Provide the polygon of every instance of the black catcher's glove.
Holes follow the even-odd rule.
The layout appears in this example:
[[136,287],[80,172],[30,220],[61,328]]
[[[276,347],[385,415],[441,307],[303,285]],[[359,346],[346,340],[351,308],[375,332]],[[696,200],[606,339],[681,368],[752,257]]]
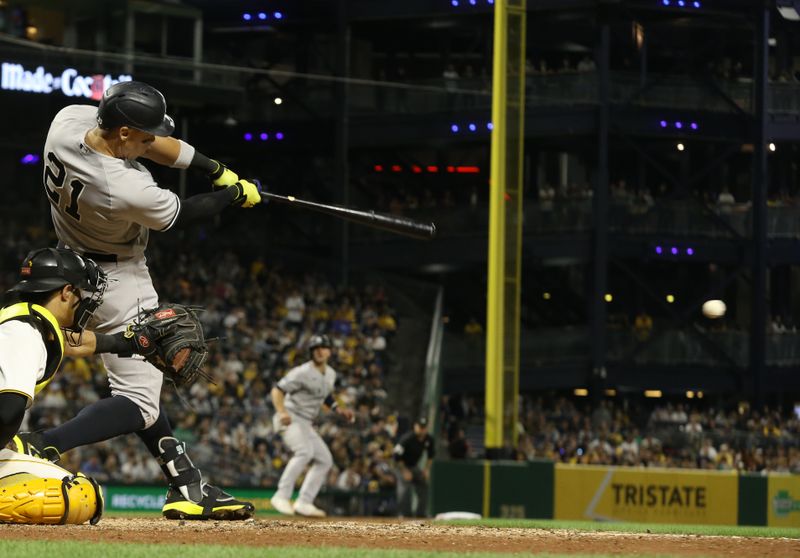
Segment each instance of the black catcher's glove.
[[156,308],[142,311],[135,322],[129,325],[124,334],[136,347],[135,352],[142,355],[146,360],[164,373],[165,377],[177,386],[191,385],[200,376],[208,380],[210,376],[201,369],[208,354],[208,349],[201,324],[196,314],[201,308],[172,303],[164,303]]

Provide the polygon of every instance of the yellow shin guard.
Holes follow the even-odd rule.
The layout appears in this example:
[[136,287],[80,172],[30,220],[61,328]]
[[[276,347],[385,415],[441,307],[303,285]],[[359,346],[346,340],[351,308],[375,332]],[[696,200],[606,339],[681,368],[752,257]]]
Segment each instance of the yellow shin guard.
[[103,509],[103,501],[101,489],[94,480],[80,474],[59,479],[38,477],[25,473],[19,473],[0,480],[0,522],[31,524],[81,524],[89,520],[93,525],[100,519]]

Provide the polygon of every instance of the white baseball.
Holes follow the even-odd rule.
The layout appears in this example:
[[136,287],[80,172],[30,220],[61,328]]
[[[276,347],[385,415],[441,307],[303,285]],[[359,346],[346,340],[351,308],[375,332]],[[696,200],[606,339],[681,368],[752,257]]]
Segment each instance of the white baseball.
[[702,311],[705,316],[713,319],[722,317],[726,312],[726,304],[721,300],[709,300],[704,303],[702,307]]

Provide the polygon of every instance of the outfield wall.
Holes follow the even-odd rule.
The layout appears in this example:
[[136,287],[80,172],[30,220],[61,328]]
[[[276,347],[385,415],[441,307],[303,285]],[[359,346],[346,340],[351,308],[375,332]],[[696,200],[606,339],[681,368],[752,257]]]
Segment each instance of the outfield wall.
[[468,511],[491,517],[561,519],[693,524],[783,526],[800,527],[800,475],[776,474],[765,475],[743,474],[732,471],[591,466],[557,464],[547,461],[531,462],[471,461],[437,461],[433,464],[431,510],[434,514],[449,511]]

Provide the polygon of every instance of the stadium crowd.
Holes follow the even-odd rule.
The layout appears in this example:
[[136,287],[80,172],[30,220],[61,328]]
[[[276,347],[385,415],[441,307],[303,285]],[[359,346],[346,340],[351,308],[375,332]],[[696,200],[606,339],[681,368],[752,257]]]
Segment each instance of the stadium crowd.
[[[334,343],[333,367],[338,371],[336,398],[356,411],[355,424],[339,422],[335,413],[321,419],[320,432],[333,453],[334,463],[328,482],[329,488],[371,492],[394,491],[395,481],[392,453],[402,419],[386,406],[383,382],[388,363],[387,347],[397,326],[384,290],[380,287],[338,288],[317,275],[295,276],[283,269],[271,268],[261,259],[246,260],[230,252],[199,256],[178,246],[152,246],[148,260],[161,299],[206,307],[201,316],[207,338],[215,338],[206,367],[216,382],[212,384],[201,381],[180,391],[165,385],[161,399],[180,439],[187,442],[194,463],[208,476],[207,481],[225,486],[268,487],[275,485],[290,455],[273,429],[269,390],[288,370],[309,358],[305,347],[311,334],[326,332]],[[96,399],[108,396],[108,383],[100,359],[67,359],[58,375],[41,394],[22,427],[33,431],[62,423]],[[103,482],[162,483],[162,472],[135,435],[72,450],[63,455],[61,465],[70,470],[81,470]],[[0,282],[3,292],[10,286],[27,245],[19,240],[5,243],[6,264]]]
[[[800,473],[800,416],[771,407],[756,408],[744,402],[731,407],[708,404],[694,398],[694,403],[660,403],[653,405],[638,405],[624,399],[605,399],[594,405],[584,399],[525,395],[520,398],[519,442],[513,453],[517,460],[552,459],[559,462],[577,464],[696,468],[758,472],[785,472]],[[444,396],[441,409],[443,443],[453,458],[475,457],[465,434],[469,424],[480,420],[483,410],[482,402],[468,396]]]

